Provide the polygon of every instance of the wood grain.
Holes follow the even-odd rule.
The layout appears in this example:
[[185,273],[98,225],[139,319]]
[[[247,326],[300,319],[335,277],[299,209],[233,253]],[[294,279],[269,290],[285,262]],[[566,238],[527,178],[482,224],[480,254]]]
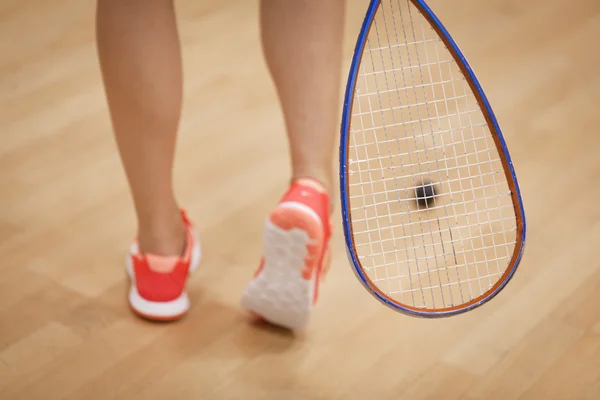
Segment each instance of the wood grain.
[[[529,232],[524,261],[508,288],[483,308],[451,319],[430,321],[401,316],[375,302],[357,282],[346,260],[339,216],[335,215],[334,261],[313,320],[308,330],[295,335],[252,323],[239,308],[239,295],[259,260],[263,219],[288,183],[287,149],[279,106],[260,51],[257,3],[239,0],[226,2],[181,0],[177,2],[186,71],[185,102],[176,168],[177,193],[200,229],[206,253],[201,270],[188,284],[194,306],[186,318],[172,325],[144,323],[133,316],[126,305],[127,282],[122,260],[135,228],[131,201],[112,137],[95,53],[93,3],[73,0],[19,2],[12,0],[0,3],[0,321],[0,399],[259,399],[322,400],[385,399],[486,400],[597,399],[600,394],[600,272],[596,250],[600,239],[599,185],[600,173],[598,126],[600,5],[597,0],[434,1],[430,3],[466,54],[493,105],[509,145],[525,200]],[[345,52],[347,66],[366,6],[365,1],[349,0]]]

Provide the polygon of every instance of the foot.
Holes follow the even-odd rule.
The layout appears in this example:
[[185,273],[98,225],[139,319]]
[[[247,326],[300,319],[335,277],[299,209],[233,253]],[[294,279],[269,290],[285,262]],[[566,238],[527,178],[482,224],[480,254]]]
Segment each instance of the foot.
[[200,246],[197,233],[183,211],[182,216],[186,229],[186,245],[182,256],[160,256],[152,254],[144,254],[140,252],[137,240],[131,245],[126,261],[126,268],[131,280],[131,286],[129,294],[129,303],[134,312],[140,316],[150,320],[169,321],[182,317],[188,310],[190,306],[189,298],[185,288],[187,279],[198,267],[201,256]]
[[321,184],[311,179],[300,179],[293,182],[290,188],[266,220],[263,238],[264,251],[261,263],[252,280],[247,286],[243,294],[241,303],[250,313],[275,325],[290,329],[300,329],[306,326],[309,321],[313,305],[317,302],[320,282],[329,267],[329,240],[331,235],[329,217],[329,196]]

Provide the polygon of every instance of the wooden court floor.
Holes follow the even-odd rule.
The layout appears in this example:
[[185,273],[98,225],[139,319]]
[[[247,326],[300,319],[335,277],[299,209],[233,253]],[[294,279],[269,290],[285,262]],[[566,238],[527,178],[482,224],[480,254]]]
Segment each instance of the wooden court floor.
[[[183,321],[169,325],[152,324],[135,319],[126,305],[127,282],[122,262],[134,225],[131,203],[110,130],[94,46],[92,1],[2,0],[0,8],[0,399],[187,399],[362,400],[366,399],[499,400],[600,400],[600,184],[600,70],[600,3],[596,0],[476,0],[430,1],[474,66],[504,130],[518,172],[527,211],[529,238],[523,263],[509,287],[491,303],[471,313],[447,320],[420,320],[398,315],[373,300],[357,282],[344,255],[339,216],[335,219],[334,262],[310,328],[296,335],[250,323],[239,307],[239,294],[259,261],[263,219],[286,186],[288,168],[285,137],[276,99],[259,50],[256,1],[178,0],[186,73],[185,104],[176,170],[178,195],[200,228],[206,255],[202,267],[189,284],[194,307]],[[348,61],[367,1],[348,0],[346,54]]]

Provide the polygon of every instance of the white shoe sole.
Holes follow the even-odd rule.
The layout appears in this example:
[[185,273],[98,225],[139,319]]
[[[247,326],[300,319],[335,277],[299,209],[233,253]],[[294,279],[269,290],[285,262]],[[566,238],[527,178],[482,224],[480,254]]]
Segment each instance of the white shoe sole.
[[[266,220],[263,234],[264,256],[264,265],[261,271],[246,287],[241,300],[242,306],[252,313],[275,325],[294,330],[304,328],[309,321],[312,310],[316,276],[313,272],[311,279],[307,279],[302,275],[306,264],[305,259],[309,254],[307,246],[323,245],[322,239],[318,241],[311,237],[308,231],[299,227],[293,227],[286,230],[273,221],[272,216]],[[309,219],[307,223],[312,225],[317,224],[322,235],[323,228],[319,217],[312,209],[303,204],[294,202],[287,202],[279,205],[278,210],[285,209],[285,213],[294,214],[293,218]],[[322,247],[319,247],[317,253],[322,252]]]

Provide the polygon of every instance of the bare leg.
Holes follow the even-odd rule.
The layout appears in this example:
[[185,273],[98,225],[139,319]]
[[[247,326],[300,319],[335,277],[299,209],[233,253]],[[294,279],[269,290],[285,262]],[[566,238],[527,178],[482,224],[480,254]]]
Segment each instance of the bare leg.
[[266,60],[277,89],[284,115],[290,146],[293,179],[308,177],[319,180],[331,193],[334,177],[332,160],[337,134],[340,87],[340,71],[341,65],[344,22],[345,0],[262,0],[260,9],[262,41]]
[[266,60],[277,89],[284,116],[290,147],[293,182],[268,217],[264,227],[263,255],[258,269],[242,294],[241,305],[252,314],[273,324],[292,329],[301,329],[309,322],[313,304],[317,301],[321,279],[326,273],[329,264],[330,212],[332,205],[330,194],[333,190],[333,165],[332,160],[337,130],[345,0],[261,0],[261,25],[262,41]]
[[182,67],[179,42],[172,0],[97,0],[97,39],[98,51],[114,132],[135,205],[137,216],[140,247],[143,252],[150,252],[157,255],[179,255],[184,247],[185,236],[179,208],[174,196],[172,182],[173,159],[182,103]]

